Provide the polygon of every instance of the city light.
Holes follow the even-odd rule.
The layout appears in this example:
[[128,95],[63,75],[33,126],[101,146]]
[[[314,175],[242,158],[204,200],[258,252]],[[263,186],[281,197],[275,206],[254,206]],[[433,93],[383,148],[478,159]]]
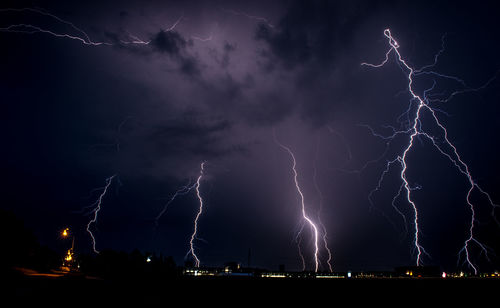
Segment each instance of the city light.
[[73,260],[73,254],[71,250],[72,249],[68,250],[65,258],[64,259],[65,261],[69,261],[68,262]]

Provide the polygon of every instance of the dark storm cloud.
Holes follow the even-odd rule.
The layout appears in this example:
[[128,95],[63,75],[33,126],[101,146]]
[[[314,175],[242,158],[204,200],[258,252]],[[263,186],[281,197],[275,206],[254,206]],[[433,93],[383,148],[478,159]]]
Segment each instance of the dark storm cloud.
[[202,72],[202,70],[198,60],[196,58],[188,56],[184,56],[179,58],[180,62],[179,70],[186,75],[193,77],[200,75]]
[[279,22],[276,29],[272,28],[265,24],[259,24],[255,36],[257,40],[261,40],[267,43],[270,52],[262,53],[272,61],[279,61],[284,68],[293,69],[298,66],[315,64],[328,66],[334,62],[338,54],[344,50],[351,40],[352,35],[367,16],[376,12],[377,8],[381,6],[381,1],[311,1],[299,0],[291,3],[286,12]]
[[281,95],[275,92],[270,92],[266,93],[262,93],[257,101],[248,105],[243,109],[245,117],[249,124],[253,125],[264,126],[273,125],[283,120],[288,116],[291,115],[294,110],[294,104],[292,104]]
[[172,56],[180,56],[181,50],[185,50],[187,43],[181,35],[175,31],[165,31],[161,30],[156,34],[155,34],[150,43],[153,49],[154,50],[160,53],[164,53],[168,54]]
[[208,53],[217,64],[223,69],[225,69],[229,67],[231,59],[231,54],[237,49],[236,44],[225,41],[222,46],[222,51],[219,50],[215,48],[209,48]]
[[115,48],[127,51],[138,56],[148,57],[155,55],[168,58],[179,72],[192,77],[199,76],[202,72],[202,66],[197,58],[192,53],[192,49],[193,42],[187,39],[180,33],[174,30],[167,31],[161,30],[156,33],[150,35],[150,39],[139,42],[137,38],[132,38],[127,31],[113,32],[105,30],[104,35],[108,41],[114,44]]
[[356,62],[356,56],[359,52],[356,45],[356,39],[367,20],[377,14],[387,1],[372,1],[368,2],[358,1],[304,1],[300,0],[291,2],[274,28],[262,23],[256,27],[254,39],[258,42],[262,42],[264,47],[260,49],[258,63],[264,73],[288,76],[290,80],[287,92],[294,92],[293,99],[287,103],[293,106],[282,105],[272,110],[275,119],[284,119],[292,110],[312,125],[319,127],[332,120],[339,111],[354,108],[367,99],[352,99],[352,85],[360,83],[359,74],[355,74],[360,62]]
[[226,135],[232,127],[232,123],[227,120],[221,119],[204,119],[193,114],[188,114],[174,119],[163,125],[152,128],[152,133],[146,138],[151,141],[151,145],[156,148],[156,152],[161,156],[168,155],[194,155],[208,159],[227,154],[235,150],[229,147],[223,142]]
[[154,52],[168,55],[172,58],[174,62],[178,62],[178,68],[181,73],[192,77],[200,75],[202,70],[198,59],[190,53],[189,47],[193,44],[191,40],[187,40],[178,32],[174,30],[168,31],[161,30],[156,34],[155,34],[149,44]]
[[225,109],[232,105],[239,99],[242,97],[242,91],[246,84],[238,82],[231,74],[224,74],[216,78],[210,79],[200,80],[200,86],[205,94],[204,100],[207,104],[221,108]]
[[222,68],[227,68],[230,63],[230,55],[234,50],[235,52],[236,47],[235,45],[228,43],[230,42],[225,42],[223,48],[223,54],[222,59],[220,63]]

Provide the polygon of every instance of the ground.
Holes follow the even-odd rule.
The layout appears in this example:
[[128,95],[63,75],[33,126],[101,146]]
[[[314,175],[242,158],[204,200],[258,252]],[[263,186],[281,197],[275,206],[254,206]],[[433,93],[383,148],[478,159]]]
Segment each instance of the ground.
[[125,279],[117,280],[89,277],[82,274],[60,275],[27,275],[25,271],[10,275],[4,275],[3,278],[8,280],[7,287],[2,287],[6,294],[7,299],[12,299],[19,304],[36,304],[65,305],[75,303],[79,305],[96,305],[111,304],[115,307],[122,304],[131,305],[160,304],[164,306],[184,304],[192,305],[244,305],[277,303],[281,306],[308,302],[308,306],[317,303],[329,303],[333,305],[347,304],[356,306],[370,304],[379,304],[399,306],[408,304],[421,303],[443,304],[449,306],[454,303],[467,304],[494,304],[498,297],[495,292],[500,286],[500,279],[366,279],[347,279],[315,280],[305,279],[301,280],[285,279],[258,279],[222,277],[209,278],[189,277],[151,280],[145,279]]

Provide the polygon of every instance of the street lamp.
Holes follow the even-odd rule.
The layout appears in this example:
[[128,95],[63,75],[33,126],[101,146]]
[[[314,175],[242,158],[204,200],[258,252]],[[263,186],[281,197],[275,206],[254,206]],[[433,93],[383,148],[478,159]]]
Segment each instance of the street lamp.
[[66,270],[70,270],[70,269],[74,264],[74,247],[75,239],[74,235],[71,234],[69,228],[65,228],[62,232],[61,234],[63,238],[68,238],[70,235],[72,238],[72,245],[70,249],[67,252],[63,260],[63,268],[65,265],[68,269]]

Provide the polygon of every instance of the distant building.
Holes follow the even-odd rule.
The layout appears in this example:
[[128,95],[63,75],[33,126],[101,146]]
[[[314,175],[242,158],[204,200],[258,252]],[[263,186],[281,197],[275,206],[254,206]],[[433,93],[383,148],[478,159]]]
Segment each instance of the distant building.
[[239,271],[241,269],[241,265],[237,262],[226,262],[224,265],[224,272],[227,273],[231,273]]
[[426,278],[437,277],[435,278],[441,277],[442,273],[439,267],[437,266],[407,266],[405,267],[398,267],[395,269],[396,275],[400,277],[417,278],[421,278],[428,277]]
[[189,276],[217,276],[223,272],[220,268],[204,268],[206,267],[200,268],[195,268],[191,267],[189,268],[185,268],[183,272],[184,275]]
[[218,267],[186,267],[183,271],[184,276],[214,276],[225,277],[229,276],[234,277],[253,277],[256,275],[257,269],[247,268],[242,268],[238,262],[226,262],[222,268]]

